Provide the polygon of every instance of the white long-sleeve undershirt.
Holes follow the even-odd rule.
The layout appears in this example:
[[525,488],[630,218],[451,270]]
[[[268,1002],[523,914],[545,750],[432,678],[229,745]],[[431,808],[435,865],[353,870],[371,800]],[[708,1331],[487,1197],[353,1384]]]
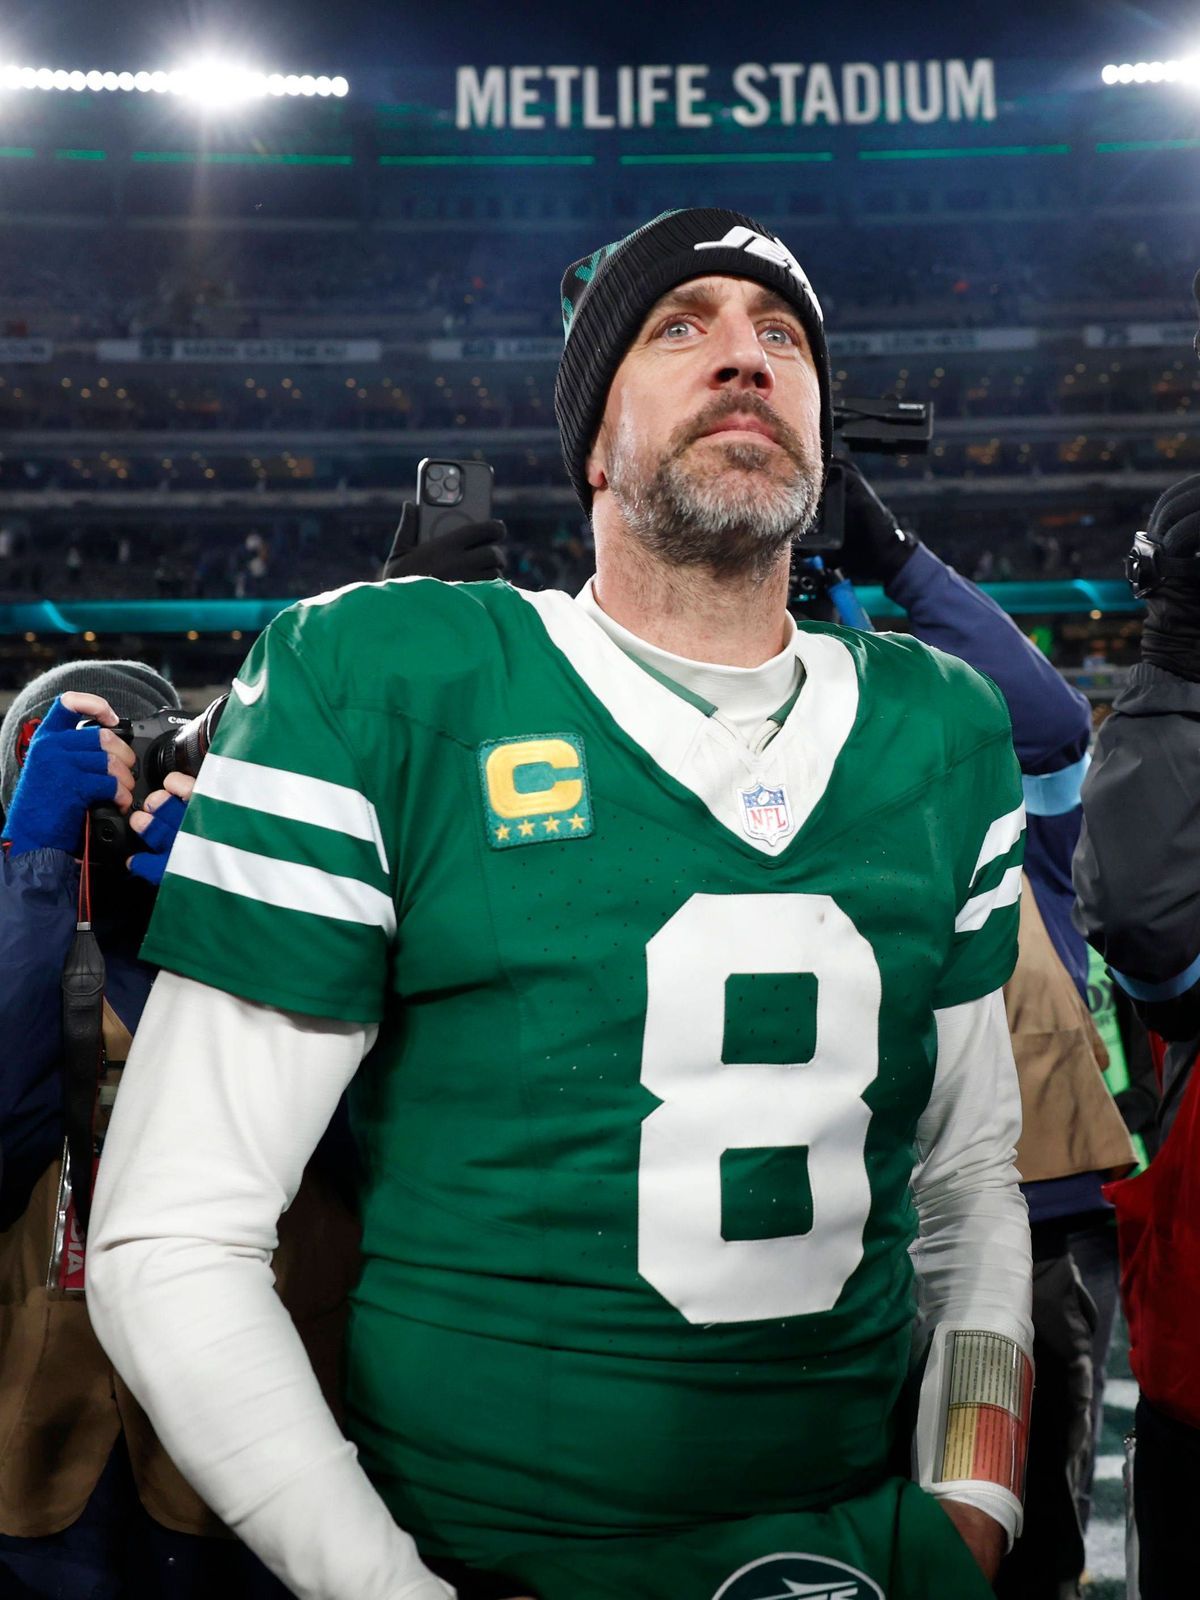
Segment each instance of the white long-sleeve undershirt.
[[270,1264],[279,1216],[297,1193],[303,1170],[375,1034],[375,1029],[282,1013],[165,971],[157,977],[135,1037],[104,1148],[89,1235],[86,1300],[98,1339],[150,1416],[169,1454],[208,1504],[302,1600],[443,1600],[454,1591],[430,1574],[370,1483],[325,1402],[299,1336],[273,1286]]
[[648,667],[713,705],[718,719],[753,749],[758,749],[779,730],[770,719],[794,693],[803,678],[803,668],[792,642],[797,629],[785,612],[784,620],[790,632],[781,652],[754,668],[741,668],[694,660],[662,650],[633,634],[605,612],[595,596],[595,579],[591,577],[576,597],[576,602],[616,645]]
[[[270,1263],[279,1215],[296,1193],[305,1164],[373,1038],[373,1029],[280,1013],[166,971],[159,975],[137,1032],[106,1143],[89,1236],[88,1303],[100,1341],[149,1414],[170,1455],[214,1510],[302,1600],[442,1600],[450,1590],[423,1567],[411,1539],[396,1526],[328,1411],[296,1331],[273,1289]],[[922,1231],[914,1249],[926,1322],[952,1317],[1029,1341],[1029,1267],[1027,1223],[1011,1160],[1019,1118],[1009,1039],[998,994],[938,1014],[939,1058],[934,1091],[919,1128],[922,1156],[913,1178]],[[1012,1526],[982,1487],[979,1496],[958,1494]]]
[[[920,1233],[911,1250],[916,1275],[919,1320],[926,1335],[941,1321],[1002,1333],[1031,1355],[1033,1338],[1030,1242],[1027,1209],[1013,1159],[1022,1124],[1019,1091],[1002,990],[977,1001],[935,1012],[939,1053],[933,1091],[917,1127],[917,1163],[911,1180]],[[960,1483],[950,1491],[931,1485],[930,1494],[974,1505],[1002,1523],[1010,1546],[1019,1529],[1020,1517],[1013,1500],[999,1488],[982,1482],[964,1491]]]

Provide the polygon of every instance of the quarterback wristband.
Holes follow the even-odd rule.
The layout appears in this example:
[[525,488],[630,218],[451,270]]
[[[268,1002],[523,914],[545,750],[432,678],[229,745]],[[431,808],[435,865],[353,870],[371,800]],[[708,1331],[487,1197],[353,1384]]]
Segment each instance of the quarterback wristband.
[[1033,1363],[1020,1341],[996,1330],[942,1323],[934,1331],[920,1393],[914,1448],[915,1475],[920,1486],[942,1497],[952,1497],[955,1485],[966,1491],[983,1485],[1000,1492],[1015,1512],[1020,1526],[1033,1382]]

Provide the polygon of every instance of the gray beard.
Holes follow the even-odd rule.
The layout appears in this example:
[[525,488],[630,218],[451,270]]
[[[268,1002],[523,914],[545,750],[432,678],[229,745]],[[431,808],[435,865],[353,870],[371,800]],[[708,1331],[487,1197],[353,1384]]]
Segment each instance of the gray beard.
[[745,577],[762,582],[775,568],[782,553],[809,528],[815,516],[822,490],[822,472],[809,460],[789,457],[791,471],[785,477],[772,470],[773,447],[742,440],[721,445],[725,465],[754,475],[752,482],[717,469],[710,473],[688,472],[681,451],[673,451],[648,475],[634,451],[618,446],[608,465],[608,484],[627,527],[650,554],[673,566],[707,566],[717,578]]

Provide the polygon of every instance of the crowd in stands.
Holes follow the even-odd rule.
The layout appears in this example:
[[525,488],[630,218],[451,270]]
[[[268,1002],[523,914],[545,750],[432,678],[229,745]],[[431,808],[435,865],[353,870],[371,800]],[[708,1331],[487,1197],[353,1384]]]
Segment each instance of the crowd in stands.
[[[248,529],[187,523],[145,527],[62,528],[35,537],[19,518],[0,525],[0,604],[35,599],[163,599],[292,598],[317,593],[349,582],[378,577],[394,531],[391,523],[305,517],[276,519]],[[594,568],[590,531],[577,515],[546,524],[513,523],[509,575],[520,587],[578,590]]]
[[[354,494],[394,490],[415,481],[416,459],[428,450],[387,448],[368,450],[321,441],[316,447],[285,435],[272,448],[223,440],[206,449],[188,449],[168,455],[130,438],[114,449],[99,450],[93,440],[73,454],[41,447],[24,454],[11,446],[0,460],[0,492],[53,490],[73,495],[147,490],[161,496],[164,517],[172,493],[218,491],[256,494],[280,491],[319,490],[335,496],[348,508]],[[1200,439],[1188,428],[1173,425],[1160,431],[1136,433],[1093,429],[1065,438],[1032,441],[1018,432],[969,442],[937,441],[926,455],[873,458],[872,476],[902,481],[917,495],[994,479],[1035,490],[1048,478],[1058,484],[1069,477],[1114,488],[1142,473],[1158,475],[1200,466]],[[545,489],[564,497],[566,490],[556,438],[548,432],[530,444],[488,439],[478,431],[456,440],[453,426],[437,437],[440,454],[484,457],[493,463],[498,487],[529,494]]]
[[[340,320],[344,331],[422,338],[478,332],[537,336],[560,334],[556,282],[568,255],[591,242],[586,223],[560,226],[531,253],[527,232],[481,222],[477,232],[411,233],[400,227],[205,232],[108,225],[87,231],[42,225],[7,228],[0,238],[0,328],[12,335],[84,339],[102,337],[250,337],[311,331],[317,318],[325,332]],[[973,327],[1106,316],[1143,305],[1154,316],[1175,305],[1186,316],[1190,280],[1200,249],[1193,223],[1156,235],[1150,218],[1099,218],[1065,229],[1059,221],[958,221],[942,215],[936,228],[902,223],[851,226],[797,222],[805,267],[821,295],[831,328],[847,331],[895,321],[889,312],[915,313],[926,326]]]
[[[444,437],[446,454],[484,454],[521,502],[507,513],[513,537],[512,575],[519,584],[577,588],[592,566],[587,534],[565,497],[539,505],[536,490],[565,487],[553,423],[553,361],[435,360],[426,347],[435,337],[559,336],[557,278],[565,257],[586,242],[586,223],[540,222],[536,244],[515,228],[273,228],[66,227],[23,223],[0,232],[0,330],[11,338],[49,336],[58,347],[52,363],[0,365],[0,491],[152,490],[163,495],[161,516],[83,524],[60,505],[48,514],[0,511],[0,599],[290,597],[375,575],[390,538],[389,513],[367,514],[348,501],[340,510],[280,515],[267,491],[390,491],[413,480],[417,451],[375,435],[422,432]],[[1045,478],[1087,480],[1118,486],[1123,475],[1173,475],[1200,467],[1190,416],[1200,405],[1200,371],[1187,350],[1080,350],[1077,333],[1086,320],[1189,317],[1188,286],[1200,249],[1190,220],[1154,235],[1154,218],[1126,215],[1065,227],[1049,220],[858,224],[793,218],[797,246],[835,330],[1023,326],[1048,330],[1050,345],[1031,351],[834,359],[835,393],[933,400],[938,420],[982,425],[937,433],[927,456],[868,459],[870,475],[921,491],[895,502],[902,516],[965,574],[982,581],[1116,575],[1130,526],[1125,507],[1098,520],[1076,507],[1052,517],[1036,497]],[[350,368],[275,365],[168,368],[97,360],[83,342],[104,337],[266,336],[382,337],[384,359]],[[936,500],[943,483],[1027,479],[1030,505],[964,512]],[[224,523],[170,506],[173,491],[262,491],[264,509]],[[1015,419],[1078,419],[1080,429],[1022,430]],[[270,443],[193,436],[250,433],[278,436]],[[345,441],[304,442],[313,431],[344,435]],[[22,446],[21,432],[58,436]],[[180,435],[159,445],[144,434]]]
[[[322,429],[363,434],[402,430],[553,429],[553,361],[492,362],[466,360],[441,362],[414,355],[340,368],[260,363],[168,370],[92,361],[0,368],[0,430],[105,432],[118,441],[146,431],[298,433]],[[1164,350],[1030,352],[877,358],[840,356],[834,365],[835,396],[899,396],[933,401],[939,419],[1153,416],[1184,419],[1200,408],[1200,370],[1188,353]]]
[[[157,599],[289,598],[321,592],[349,582],[377,577],[394,529],[386,520],[310,516],[274,518],[248,528],[181,521],[133,528],[119,524],[90,528],[61,527],[36,537],[20,518],[0,525],[0,604],[35,599]],[[1051,580],[1119,573],[1121,557],[1128,545],[1128,519],[1089,514],[977,510],[949,512],[926,509],[904,519],[914,532],[934,543],[945,558],[975,581]],[[510,578],[521,587],[578,590],[594,566],[589,528],[576,513],[546,520],[510,517]]]

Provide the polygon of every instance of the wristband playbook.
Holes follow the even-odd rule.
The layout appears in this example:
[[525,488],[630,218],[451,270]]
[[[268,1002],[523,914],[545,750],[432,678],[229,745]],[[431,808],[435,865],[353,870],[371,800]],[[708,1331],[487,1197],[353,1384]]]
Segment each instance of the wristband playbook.
[[1032,1360],[1020,1341],[997,1331],[943,1322],[934,1331],[921,1387],[914,1443],[914,1474],[921,1487],[937,1495],[953,1498],[953,1490],[999,1492],[1021,1519],[1034,1372]]

